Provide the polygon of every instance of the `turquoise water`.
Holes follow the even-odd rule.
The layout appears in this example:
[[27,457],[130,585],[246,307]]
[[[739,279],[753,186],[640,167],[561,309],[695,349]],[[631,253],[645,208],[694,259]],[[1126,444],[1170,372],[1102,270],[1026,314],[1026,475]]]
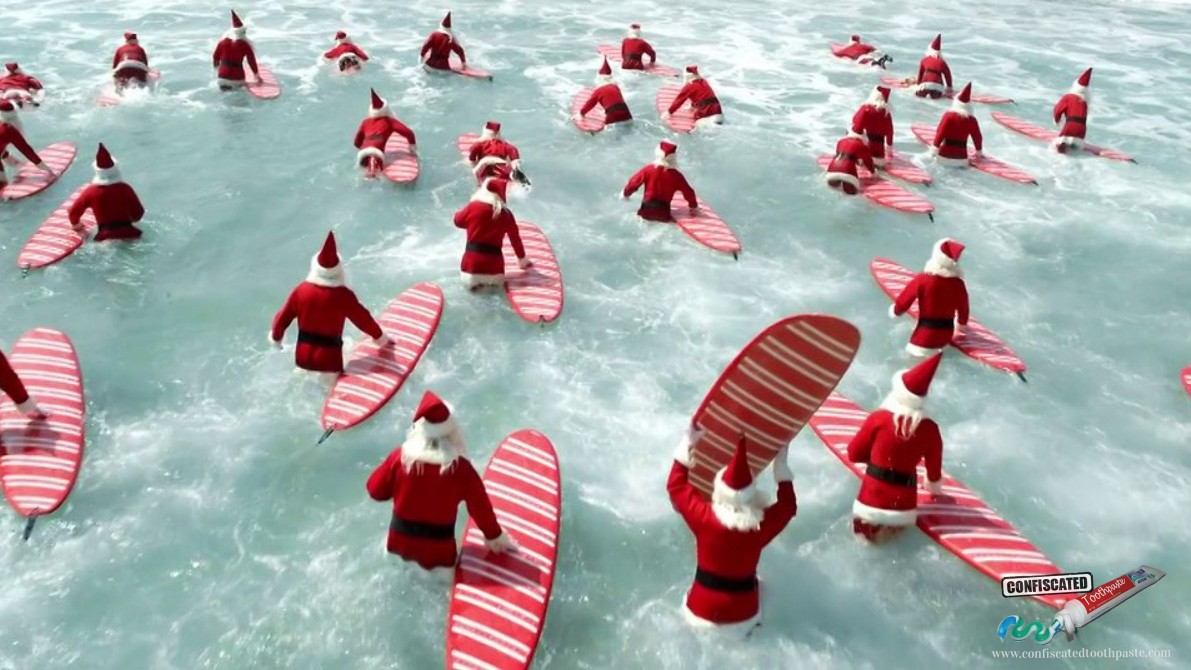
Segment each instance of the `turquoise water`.
[[[0,54],[20,61],[52,91],[47,106],[24,117],[34,144],[69,139],[81,146],[80,161],[46,194],[0,207],[0,335],[8,344],[34,325],[66,329],[82,355],[89,411],[87,461],[69,504],[20,543],[21,520],[9,512],[0,552],[0,668],[433,668],[441,665],[447,590],[389,561],[381,550],[389,509],[367,500],[363,479],[401,438],[420,391],[431,387],[456,406],[474,459],[482,464],[503,435],[524,426],[544,431],[557,445],[564,472],[564,547],[537,668],[1017,667],[992,650],[1037,648],[995,637],[1004,616],[1045,619],[1042,606],[1000,598],[997,586],[917,533],[876,551],[850,538],[848,518],[857,483],[807,430],[792,447],[800,514],[763,558],[766,626],[745,645],[698,637],[685,628],[676,611],[694,568],[691,541],[664,497],[671,451],[696,403],[732,355],[762,327],[788,313],[832,312],[858,325],[865,343],[840,389],[868,407],[881,400],[910,327],[890,322],[866,266],[877,255],[917,268],[940,236],[963,240],[974,314],[1007,340],[1030,366],[1028,386],[955,356],[934,382],[931,407],[946,437],[945,465],[1065,569],[1094,572],[1098,584],[1146,562],[1170,573],[1161,583],[1052,649],[1173,649],[1171,659],[1050,661],[1068,667],[1184,667],[1188,657],[1187,575],[1191,405],[1176,375],[1190,360],[1185,286],[1191,283],[1191,237],[1182,118],[1191,87],[1186,3],[921,3],[860,1],[836,8],[691,0],[681,13],[628,13],[584,3],[456,2],[454,20],[472,62],[495,73],[495,83],[425,77],[416,67],[416,50],[445,7],[395,8],[372,3],[244,2],[237,6],[285,93],[267,104],[214,91],[208,53],[227,26],[226,7],[180,0],[48,0],[8,4]],[[832,146],[876,77],[829,57],[827,43],[857,31],[891,52],[896,74],[909,72],[937,30],[957,79],[1019,101],[1009,112],[1039,122],[1084,67],[1094,65],[1092,140],[1140,157],[1140,165],[1061,158],[995,125],[979,107],[988,152],[1038,175],[1038,189],[933,168],[936,223],[838,199],[818,183],[814,157]],[[448,299],[440,332],[406,388],[374,419],[315,448],[323,390],[263,341],[271,318],[330,228],[336,229],[351,284],[374,310],[417,281],[437,281]],[[652,109],[657,79],[628,79],[622,84],[638,120],[631,133],[583,137],[566,122],[572,94],[596,74],[595,44],[613,42],[636,19],[670,65],[698,63],[724,101],[729,123],[715,133],[680,139],[680,164],[697,190],[734,227],[745,249],[738,262],[696,247],[677,231],[642,226],[615,193],[667,135]],[[449,219],[475,186],[459,162],[453,140],[493,117],[521,149],[535,192],[512,208],[551,236],[567,283],[563,318],[545,330],[520,322],[500,296],[470,297],[456,282],[462,238]],[[148,207],[145,240],[133,246],[88,246],[61,265],[21,280],[14,258],[41,219],[87,178],[95,143],[105,141]],[[351,137],[366,108],[373,85],[417,133],[424,172],[414,188],[362,182],[352,169]],[[158,96],[107,111],[92,104],[122,30],[135,29],[164,77]],[[331,77],[318,59],[342,27],[375,57],[362,77]],[[944,107],[894,93],[899,148],[919,153],[908,124],[934,121]]]

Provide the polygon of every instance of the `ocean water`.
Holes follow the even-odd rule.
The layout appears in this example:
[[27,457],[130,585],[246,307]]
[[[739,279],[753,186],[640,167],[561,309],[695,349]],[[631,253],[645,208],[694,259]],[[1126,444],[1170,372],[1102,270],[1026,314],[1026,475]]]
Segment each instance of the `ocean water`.
[[[389,560],[381,549],[390,509],[366,498],[364,478],[401,439],[421,390],[431,387],[456,406],[473,458],[481,466],[503,435],[526,426],[545,432],[557,446],[564,474],[563,544],[549,617],[535,668],[811,668],[1018,667],[991,652],[1038,646],[996,638],[1005,615],[1050,621],[1042,605],[1001,598],[996,585],[914,531],[885,549],[860,546],[847,522],[857,483],[806,429],[791,448],[800,513],[762,559],[765,626],[745,644],[692,634],[677,613],[693,571],[693,542],[667,502],[664,485],[673,447],[706,388],[744,342],[778,317],[803,312],[835,313],[860,327],[864,343],[840,390],[872,408],[902,365],[909,324],[886,319],[887,300],[868,276],[867,261],[881,255],[918,268],[941,236],[961,239],[974,314],[1008,341],[1030,366],[1028,385],[953,355],[933,384],[930,408],[944,430],[945,464],[1064,569],[1094,572],[1097,584],[1146,563],[1169,571],[1164,581],[1050,649],[1172,650],[1170,658],[1031,660],[1068,668],[1187,667],[1188,636],[1191,401],[1179,386],[1178,369],[1191,362],[1186,286],[1191,285],[1186,101],[1191,94],[1191,11],[1186,2],[852,2],[838,5],[692,0],[677,10],[570,2],[455,2],[454,23],[473,63],[494,72],[495,83],[426,77],[416,66],[418,45],[446,8],[437,5],[256,1],[238,3],[262,62],[276,70],[285,92],[271,103],[217,93],[210,78],[209,51],[228,25],[225,5],[179,0],[44,0],[7,4],[0,52],[46,82],[50,102],[24,119],[33,144],[74,140],[81,159],[47,194],[0,206],[0,335],[8,344],[35,325],[66,329],[80,351],[89,402],[87,460],[70,501],[22,544],[20,519],[7,512],[0,535],[0,668],[435,668],[442,664],[447,589]],[[1092,141],[1137,155],[1139,165],[1061,157],[996,125],[979,106],[988,152],[1037,175],[1038,188],[934,168],[935,223],[838,198],[820,184],[814,157],[831,149],[877,76],[830,57],[827,43],[857,31],[895,56],[892,73],[909,74],[936,31],[958,81],[1018,100],[1007,112],[1039,122],[1083,68],[1094,65]],[[331,227],[336,231],[351,285],[374,310],[417,281],[437,281],[448,306],[434,344],[402,392],[371,421],[315,447],[323,389],[264,343],[270,320]],[[640,20],[665,63],[698,63],[723,100],[729,123],[711,133],[679,138],[681,168],[744,243],[739,262],[695,246],[676,230],[643,226],[615,193],[668,133],[652,108],[659,79],[626,77],[621,84],[638,119],[631,132],[585,137],[566,122],[572,96],[598,68],[594,45],[617,42],[628,22]],[[567,281],[563,318],[544,330],[519,321],[500,296],[468,296],[456,282],[463,237],[449,222],[475,186],[455,152],[454,138],[493,118],[521,149],[535,190],[512,209],[550,235]],[[96,141],[105,141],[147,206],[146,238],[134,246],[88,246],[60,265],[22,280],[14,258],[41,220],[87,178]],[[418,134],[423,174],[412,189],[360,180],[349,144],[373,85]],[[122,30],[135,29],[164,77],[157,95],[106,111],[92,104]],[[318,60],[342,27],[375,58],[360,77],[333,77]],[[945,106],[894,93],[898,148],[920,154],[908,124],[935,121]]]

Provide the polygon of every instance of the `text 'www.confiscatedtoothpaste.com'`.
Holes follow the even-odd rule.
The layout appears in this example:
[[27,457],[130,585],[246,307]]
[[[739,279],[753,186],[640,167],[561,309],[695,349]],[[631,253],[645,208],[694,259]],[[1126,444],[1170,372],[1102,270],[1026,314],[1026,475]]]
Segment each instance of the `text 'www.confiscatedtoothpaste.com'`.
[[1171,649],[1116,649],[1108,648],[1104,649],[1070,648],[1057,649],[1051,648],[1038,648],[1034,649],[1010,650],[996,650],[992,651],[993,658],[1022,660],[1026,659],[1099,658],[1106,658],[1116,660],[1142,658],[1169,658],[1173,655]]

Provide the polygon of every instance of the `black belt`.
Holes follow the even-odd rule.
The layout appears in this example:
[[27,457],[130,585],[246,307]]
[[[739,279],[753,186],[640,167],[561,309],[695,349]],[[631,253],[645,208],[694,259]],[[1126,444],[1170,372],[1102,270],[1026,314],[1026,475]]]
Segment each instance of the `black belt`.
[[300,343],[305,343],[317,346],[343,348],[343,341],[341,337],[337,337],[313,333],[309,331],[299,330],[297,340]]
[[243,67],[242,61],[235,61],[231,60],[221,59],[219,63],[223,66],[232,67]]
[[643,54],[639,53],[632,53],[624,56],[623,60],[627,62],[640,62],[643,58]]
[[946,146],[955,146],[964,147],[968,144],[966,140],[944,139],[941,143]]
[[1074,117],[1068,116],[1067,119],[1068,122],[1086,123],[1086,117]]
[[718,99],[713,96],[713,97],[702,100],[692,103],[692,108],[697,108],[719,103]]
[[855,162],[858,160],[855,155],[847,152],[841,152],[836,154],[835,158],[837,160],[846,158]]
[[917,322],[920,326],[931,329],[950,330],[954,329],[954,320],[949,318],[931,318],[919,317]]
[[892,484],[917,489],[917,479],[916,475],[910,475],[883,468],[872,464],[868,464],[866,470],[867,475],[881,481]]
[[884,134],[880,134],[866,133],[866,137],[872,142],[880,142],[884,140],[886,136]]
[[605,113],[611,113],[621,111],[628,111],[629,109],[627,103],[617,103],[610,106],[605,109]]
[[394,515],[391,520],[390,531],[412,537],[441,540],[454,539],[454,526],[450,524],[433,524],[404,520]]
[[108,231],[113,230],[134,227],[131,222],[124,221],[124,222],[104,223],[98,224],[98,231]]
[[379,140],[386,139],[385,134],[381,133],[375,133],[366,136],[366,139],[371,140]]
[[670,203],[658,200],[644,200],[641,205],[641,209],[665,209],[669,211]]
[[473,242],[467,242],[466,247],[466,251],[489,255],[503,255],[503,250],[499,246]]
[[694,581],[704,587],[718,591],[739,593],[754,591],[757,587],[757,580],[755,575],[745,578],[729,578],[713,574],[701,568],[697,568]]
[[932,73],[941,75],[943,73],[942,70],[936,69],[925,69],[924,72],[927,73]]

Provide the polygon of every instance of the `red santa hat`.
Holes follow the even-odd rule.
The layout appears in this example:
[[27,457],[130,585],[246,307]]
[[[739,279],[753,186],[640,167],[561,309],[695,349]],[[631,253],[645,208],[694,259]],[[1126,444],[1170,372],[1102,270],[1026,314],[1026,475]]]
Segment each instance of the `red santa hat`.
[[955,98],[951,110],[963,115],[968,116],[972,115],[971,100],[971,93],[972,85],[969,81]]
[[930,45],[926,53],[929,55],[938,56],[941,52],[941,34],[937,34],[930,44]]
[[944,352],[939,351],[910,369],[898,372],[893,378],[893,391],[892,395],[906,407],[912,410],[921,410],[930,385],[937,371]]
[[126,42],[131,43],[137,41],[138,37],[137,37],[136,33],[129,31],[125,31],[123,35]]
[[936,242],[933,247],[931,256],[924,269],[925,273],[948,277],[961,277],[962,273],[958,264],[960,256],[965,248],[964,244],[949,238],[944,238]]
[[695,80],[701,78],[697,65],[690,65],[685,68],[685,78],[688,80]]
[[427,438],[435,439],[447,436],[456,431],[450,407],[433,392],[428,390],[424,394],[418,406],[413,415],[412,421],[415,426],[419,427]]
[[891,91],[889,87],[877,85],[870,93],[867,103],[868,104],[880,107],[886,106],[888,103]]
[[500,122],[488,121],[483,128],[481,134],[481,139],[484,140],[496,138],[500,136],[501,126]]
[[598,74],[602,76],[612,76],[612,70],[609,63],[608,58],[605,56],[603,59],[602,65],[599,69]]
[[321,286],[332,287],[343,286],[345,282],[344,272],[337,250],[336,242],[333,231],[329,231],[320,252],[311,258],[310,269],[306,281]]
[[1072,87],[1071,92],[1081,96],[1086,95],[1087,89],[1090,84],[1093,68],[1087,68],[1080,76]]
[[21,73],[21,70],[19,64],[15,62],[11,62],[4,65],[9,74],[16,74]]
[[861,42],[861,36],[859,35],[854,34],[850,36],[850,42],[854,43],[858,43]]
[[390,110],[386,100],[382,98],[376,93],[375,89],[370,89],[371,97],[370,108],[368,114],[369,118],[376,118],[386,116],[390,114]]
[[102,185],[118,183],[122,180],[118,167],[104,144],[100,143],[98,147],[95,160],[93,165],[94,171],[94,176],[91,183]]
[[346,32],[342,30],[338,30],[334,39],[338,42],[343,42],[347,40],[348,36]]
[[639,37],[641,29],[641,24],[637,23],[632,23],[629,27],[628,35],[631,37]]
[[19,118],[17,110],[13,103],[6,99],[0,99],[0,121],[12,125],[17,125],[19,128]]
[[451,31],[452,25],[451,13],[452,12],[448,11],[442,20],[440,24],[440,28],[447,31]]
[[748,506],[755,500],[757,492],[749,465],[746,437],[742,434],[739,440],[735,451],[727,466],[721,469],[716,475],[713,486],[715,502],[742,507]]
[[660,165],[672,168],[676,167],[677,158],[676,153],[678,149],[677,145],[668,141],[661,141],[655,151],[655,162]]
[[237,13],[233,10],[231,10],[231,26],[230,35],[236,38],[241,39],[245,37],[246,33],[246,28]]

